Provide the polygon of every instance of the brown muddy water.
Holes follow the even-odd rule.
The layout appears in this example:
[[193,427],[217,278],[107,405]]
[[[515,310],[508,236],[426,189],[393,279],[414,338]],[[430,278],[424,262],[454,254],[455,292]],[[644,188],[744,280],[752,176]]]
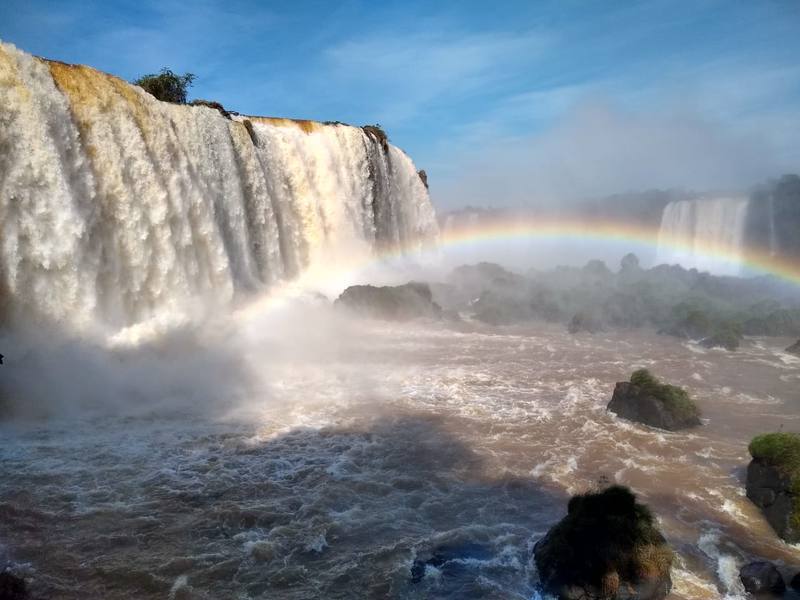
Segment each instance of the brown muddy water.
[[[223,416],[145,413],[126,417],[107,413],[5,423],[1,426],[0,559],[33,580],[32,589],[46,598],[535,598],[536,572],[530,558],[533,545],[565,512],[568,495],[591,488],[601,477],[629,485],[652,507],[678,557],[673,570],[674,598],[742,598],[737,566],[755,557],[779,562],[788,574],[800,569],[800,548],[781,543],[743,493],[749,438],[764,431],[800,429],[800,360],[781,351],[793,340],[773,338],[748,339],[738,353],[712,350],[644,331],[572,336],[552,325],[499,329],[427,323],[397,325],[347,320],[322,341],[303,338],[245,352],[243,359],[265,384],[257,399]],[[703,410],[706,425],[689,433],[667,433],[621,421],[604,410],[615,384],[640,367],[648,367],[667,381],[687,387]]]

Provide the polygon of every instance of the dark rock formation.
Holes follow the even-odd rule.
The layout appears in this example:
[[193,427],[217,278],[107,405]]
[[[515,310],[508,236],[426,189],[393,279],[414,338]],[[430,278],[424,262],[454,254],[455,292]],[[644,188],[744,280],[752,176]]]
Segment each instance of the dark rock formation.
[[385,154],[388,153],[389,149],[388,141],[388,137],[384,130],[377,124],[373,125],[368,125],[362,126],[362,130],[370,137],[379,143]]
[[567,516],[552,528],[534,547],[534,558],[539,574],[543,591],[564,600],[597,599],[658,600],[665,598],[671,590],[670,569],[673,557],[664,537],[657,529],[655,520],[647,507],[637,502],[635,496],[628,488],[613,486],[601,492],[575,496],[569,502]]
[[701,340],[700,344],[707,348],[723,348],[729,351],[734,351],[738,349],[740,341],[740,338],[735,333],[728,331],[719,331],[710,336]]
[[766,519],[779,536],[790,543],[800,543],[800,434],[786,433],[781,432],[757,436],[750,443],[749,450],[753,459],[748,466],[746,486],[747,497],[760,508]]
[[593,334],[602,330],[599,320],[591,314],[583,311],[575,314],[568,325],[568,329],[569,333],[574,334],[581,332],[587,332]]
[[791,345],[785,349],[786,352],[794,354],[800,356],[800,340],[797,341],[797,342],[792,345]]
[[618,417],[655,427],[672,431],[701,425],[699,410],[682,388],[661,383],[646,370],[642,369],[633,373],[630,382],[617,382],[612,397],[606,409],[615,413]]
[[418,175],[423,183],[426,189],[429,189],[428,181],[428,177],[426,171],[423,169],[418,171]]
[[756,561],[743,566],[740,570],[740,578],[746,591],[757,597],[772,596],[782,596],[787,587],[780,573],[772,563],[765,561]]
[[31,600],[26,584],[23,578],[14,575],[7,571],[0,572],[0,600]]
[[389,286],[379,287],[367,285],[348,286],[335,302],[336,306],[343,306],[368,317],[390,320],[406,320],[423,317],[434,318],[440,318],[442,313],[441,307],[433,301],[430,288],[426,283],[411,282],[400,286]]
[[203,106],[211,108],[217,110],[224,117],[231,120],[231,113],[225,109],[221,103],[215,101],[211,101],[200,99],[195,99],[188,103],[192,106]]
[[798,592],[800,592],[800,571],[793,576],[793,577],[790,582],[790,587],[794,590]]

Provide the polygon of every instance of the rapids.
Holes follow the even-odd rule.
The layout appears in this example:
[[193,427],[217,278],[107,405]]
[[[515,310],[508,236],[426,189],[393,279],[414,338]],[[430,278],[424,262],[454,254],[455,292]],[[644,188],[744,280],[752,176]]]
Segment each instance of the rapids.
[[[717,351],[642,331],[570,336],[554,325],[492,329],[473,324],[391,324],[358,320],[313,303],[241,319],[227,335],[246,344],[225,369],[198,385],[215,398],[205,406],[190,381],[171,380],[157,403],[52,416],[51,420],[2,424],[0,502],[1,556],[34,579],[33,591],[58,598],[533,598],[537,574],[530,560],[532,545],[565,511],[568,494],[592,487],[602,476],[631,486],[653,509],[678,558],[673,570],[674,598],[742,598],[736,567],[753,556],[800,566],[800,549],[781,543],[743,492],[748,440],[759,432],[800,428],[800,360],[781,351],[788,339],[748,339],[739,352]],[[703,409],[706,426],[690,432],[666,433],[624,422],[604,411],[615,383],[638,367],[649,367],[667,380],[687,387]],[[119,354],[114,370],[137,372],[144,355]],[[435,566],[423,563],[442,546],[465,554]],[[161,350],[162,370],[186,368],[175,353]],[[169,408],[181,394],[196,401],[194,410],[170,412]],[[123,392],[107,384],[102,393],[117,395]],[[215,338],[196,347],[220,347]],[[227,364],[221,354],[208,364]]]

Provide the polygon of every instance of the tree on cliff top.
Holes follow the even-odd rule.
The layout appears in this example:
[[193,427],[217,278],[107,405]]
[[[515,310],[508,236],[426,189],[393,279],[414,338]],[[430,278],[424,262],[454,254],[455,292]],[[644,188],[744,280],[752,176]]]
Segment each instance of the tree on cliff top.
[[158,99],[163,101],[181,104],[185,104],[187,99],[187,90],[196,78],[195,74],[189,73],[178,75],[165,66],[159,74],[148,74],[141,77],[133,82]]

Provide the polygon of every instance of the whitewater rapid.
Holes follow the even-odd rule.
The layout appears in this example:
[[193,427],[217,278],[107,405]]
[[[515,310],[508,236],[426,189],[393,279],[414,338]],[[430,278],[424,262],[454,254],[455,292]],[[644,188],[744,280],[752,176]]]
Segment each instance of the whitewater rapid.
[[0,42],[0,290],[6,319],[28,314],[80,327],[97,323],[122,326],[165,315],[227,305],[238,296],[291,279],[312,268],[334,271],[363,263],[380,254],[414,252],[436,242],[437,226],[427,190],[408,155],[373,133],[349,125],[238,116],[229,119],[213,108],[162,103],[135,86],[90,68],[39,59]]

